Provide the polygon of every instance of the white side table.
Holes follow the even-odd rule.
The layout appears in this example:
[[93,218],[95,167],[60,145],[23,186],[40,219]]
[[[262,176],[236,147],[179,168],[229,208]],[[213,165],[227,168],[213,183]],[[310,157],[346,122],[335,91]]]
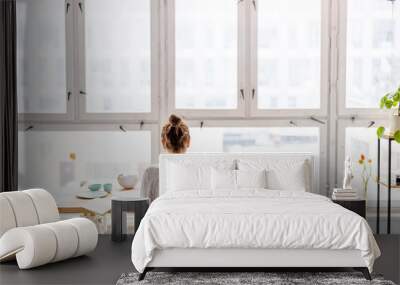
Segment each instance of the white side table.
[[112,241],[121,241],[126,239],[126,232],[127,225],[126,216],[126,212],[134,212],[135,216],[135,223],[134,228],[136,233],[140,223],[146,212],[149,206],[149,198],[137,197],[130,195],[112,195],[112,209],[111,213],[112,217]]

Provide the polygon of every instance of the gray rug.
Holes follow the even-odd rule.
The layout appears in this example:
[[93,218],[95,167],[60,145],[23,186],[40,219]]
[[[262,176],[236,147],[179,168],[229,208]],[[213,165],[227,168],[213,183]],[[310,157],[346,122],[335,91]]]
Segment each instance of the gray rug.
[[203,272],[148,272],[144,280],[138,282],[138,273],[134,273],[122,274],[116,285],[132,285],[141,284],[139,285],[154,284],[160,285],[167,284],[177,285],[190,284],[211,284],[215,285],[248,284],[261,284],[274,285],[278,284],[282,285],[303,284],[326,284],[330,285],[363,284],[396,285],[393,282],[385,280],[380,276],[374,276],[372,281],[366,280],[360,272],[323,272],[319,273],[303,272],[281,272],[277,273],[271,272],[245,272],[241,273],[223,272],[217,272],[213,273]]

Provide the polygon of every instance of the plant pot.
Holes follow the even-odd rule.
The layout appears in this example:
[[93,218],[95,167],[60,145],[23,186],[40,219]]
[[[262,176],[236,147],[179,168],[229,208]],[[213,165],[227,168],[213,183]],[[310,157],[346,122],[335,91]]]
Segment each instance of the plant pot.
[[390,115],[390,121],[388,133],[390,135],[394,135],[394,133],[398,130],[400,130],[400,117],[398,113],[397,112],[395,113]]

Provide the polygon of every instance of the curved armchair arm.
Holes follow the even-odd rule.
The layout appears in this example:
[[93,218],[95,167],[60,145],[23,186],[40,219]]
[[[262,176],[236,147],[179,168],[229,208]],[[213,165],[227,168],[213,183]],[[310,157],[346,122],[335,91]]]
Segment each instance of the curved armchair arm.
[[93,222],[84,218],[75,218],[73,219],[26,227],[13,228],[6,232],[0,239],[0,261],[8,260],[16,257],[20,269],[26,269],[42,265],[51,262],[55,262],[69,258],[85,254],[93,250],[97,246],[98,234],[97,229]]
[[34,226],[15,228],[8,231],[0,238],[0,261],[12,259],[14,255],[16,257],[18,264],[21,269],[25,269],[45,264],[51,262],[57,249],[57,242],[52,231],[48,228],[41,225]]

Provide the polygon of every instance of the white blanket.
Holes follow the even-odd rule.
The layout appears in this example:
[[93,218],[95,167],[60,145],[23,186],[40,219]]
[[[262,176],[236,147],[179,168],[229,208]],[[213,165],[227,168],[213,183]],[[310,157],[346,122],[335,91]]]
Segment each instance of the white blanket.
[[368,223],[358,215],[332,202],[327,198],[319,195],[303,192],[249,189],[239,191],[210,193],[191,191],[174,192],[165,194],[154,201],[142,221],[134,238],[132,246],[132,261],[137,270],[141,273],[151,260],[155,249],[176,248],[225,248],[322,249],[359,249],[367,267],[372,271],[374,260],[379,257],[380,252]]

